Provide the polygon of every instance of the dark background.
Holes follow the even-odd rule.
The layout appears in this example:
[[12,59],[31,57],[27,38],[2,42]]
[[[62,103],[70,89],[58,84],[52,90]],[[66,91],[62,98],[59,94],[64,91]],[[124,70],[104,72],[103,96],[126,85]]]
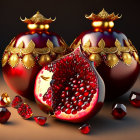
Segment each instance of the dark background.
[[26,17],[31,17],[38,9],[44,16],[53,18],[55,17],[57,18],[56,22],[52,23],[49,30],[57,33],[62,36],[67,43],[69,46],[75,38],[82,32],[93,27],[91,27],[91,22],[84,18],[85,13],[86,14],[90,14],[92,12],[98,13],[99,12],[104,8],[110,13],[112,12],[119,13],[123,15],[122,19],[119,20],[115,22],[115,28],[125,33],[131,40],[140,53],[140,4],[139,0],[0,0],[0,57],[1,57],[4,50],[7,45],[9,44],[10,40],[18,34],[27,30],[26,25],[20,21],[20,15],[23,19],[26,15]]

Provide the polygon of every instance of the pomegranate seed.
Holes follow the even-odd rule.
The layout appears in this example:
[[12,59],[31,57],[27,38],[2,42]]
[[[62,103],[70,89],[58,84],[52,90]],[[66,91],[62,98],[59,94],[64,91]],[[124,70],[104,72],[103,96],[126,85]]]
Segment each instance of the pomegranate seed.
[[68,114],[72,113],[71,112],[71,109],[68,109],[68,108],[64,111]]
[[61,97],[64,98],[65,96],[65,94],[61,94]]
[[89,133],[91,128],[89,124],[85,124],[83,125],[78,129],[82,132],[80,133],[87,134]]
[[75,96],[79,96],[81,94],[79,92],[75,92]]
[[85,103],[86,107],[87,107],[91,104],[87,102]]
[[79,99],[83,99],[83,95],[81,95],[80,94]]
[[90,85],[87,85],[86,88],[87,90],[91,90],[91,89]]
[[70,104],[69,104],[66,105],[68,109],[70,106]]
[[80,107],[83,109],[86,109],[86,104],[84,104]]
[[79,88],[76,88],[76,91],[79,91]]
[[70,81],[73,81],[73,78],[70,78]]
[[66,92],[64,91],[62,91],[62,94],[66,94]]
[[61,109],[61,106],[58,106],[57,109]]
[[90,82],[90,85],[94,88],[98,87],[97,86],[96,83],[92,82]]
[[21,97],[19,96],[15,96],[15,97],[12,102],[12,107],[17,108],[21,105],[23,101]]
[[72,87],[76,88],[79,86],[75,85]]
[[72,103],[75,105],[77,105],[77,100]]
[[78,74],[76,76],[78,80],[80,77],[80,75]]
[[34,119],[36,122],[38,124],[42,126],[43,125],[45,125],[47,118],[42,116],[35,116]]
[[78,82],[75,80],[73,80],[73,84],[76,84]]
[[84,103],[80,100],[79,99],[78,106],[80,106]]
[[81,82],[80,87],[83,87],[84,85],[84,83],[82,83]]
[[[56,112],[55,110],[55,115],[60,115],[61,113],[60,109],[59,111],[58,109]],[[63,107],[62,111],[64,109]]]
[[11,115],[11,114],[8,109],[4,107],[0,107],[0,123],[6,123],[10,117]]
[[78,85],[79,84],[82,82],[78,81]]
[[135,107],[140,107],[140,93],[132,92],[131,93],[129,97],[129,100],[131,104]]
[[69,109],[70,107],[72,110],[73,106],[74,105],[70,105]]
[[62,101],[63,104],[65,101],[64,97],[61,101]]
[[81,86],[80,91],[84,92],[84,90],[85,90],[83,86],[82,88]]
[[75,96],[72,96],[71,100],[72,98],[72,101],[74,101],[76,100]]
[[65,90],[69,90],[69,87],[66,87]]
[[23,119],[27,119],[31,118],[33,114],[32,110],[28,104],[24,103],[22,103],[18,109],[19,110],[17,110],[19,114]]
[[85,92],[84,95],[84,96],[88,96],[89,94],[89,92]]
[[122,119],[127,113],[125,105],[121,104],[115,104],[112,110],[112,114],[115,119]]
[[96,90],[92,89],[90,92],[93,94],[97,93],[96,92]]
[[86,101],[86,97],[84,95],[83,100],[84,101]]
[[78,112],[74,109],[72,109],[72,114],[76,114]]

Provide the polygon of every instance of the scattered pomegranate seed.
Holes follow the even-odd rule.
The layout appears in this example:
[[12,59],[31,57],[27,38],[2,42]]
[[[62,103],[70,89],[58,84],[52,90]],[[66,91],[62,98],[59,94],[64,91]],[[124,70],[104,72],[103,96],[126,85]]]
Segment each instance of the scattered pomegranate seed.
[[126,117],[127,112],[126,108],[124,104],[115,104],[112,110],[112,114],[115,119],[122,119],[125,115]]
[[129,100],[131,104],[135,107],[140,107],[140,93],[135,92],[131,92],[130,97],[129,95]]
[[35,116],[34,119],[36,122],[38,124],[42,126],[45,125],[47,118],[48,117],[39,116]]
[[12,107],[17,108],[21,105],[23,101],[21,97],[19,96],[15,96],[15,97],[12,102]]
[[32,117],[33,113],[32,110],[28,104],[24,103],[22,103],[19,107],[17,111],[18,111],[19,115],[24,119],[28,119]]
[[78,129],[82,132],[80,133],[86,134],[90,133],[91,126],[89,124],[85,124],[83,125]]
[[4,107],[0,107],[0,123],[6,123],[10,117],[11,114],[8,109]]

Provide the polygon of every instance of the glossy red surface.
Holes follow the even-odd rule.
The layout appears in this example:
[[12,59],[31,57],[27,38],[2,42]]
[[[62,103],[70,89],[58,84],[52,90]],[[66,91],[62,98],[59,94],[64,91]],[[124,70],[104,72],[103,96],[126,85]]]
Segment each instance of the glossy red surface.
[[[136,61],[133,56],[132,62],[129,66],[127,65],[120,59],[118,64],[114,67],[112,68],[109,67],[103,62],[96,68],[99,73],[103,79],[105,83],[106,89],[106,98],[107,100],[114,99],[124,94],[125,93],[132,87],[136,80],[138,76],[140,67],[137,61]],[[126,46],[124,40],[127,40],[127,38],[123,33],[116,31],[107,31],[107,30],[100,32],[96,32],[93,28],[92,30],[86,31],[80,34],[75,41],[75,43],[78,43],[81,38],[82,44],[83,46],[89,39],[91,43],[91,46],[97,46],[99,41],[103,38],[106,44],[106,47],[111,48],[109,47],[113,47],[116,39],[118,39],[120,42],[122,46]],[[86,56],[88,57],[87,53]]]
[[[34,98],[33,94],[34,86],[35,79],[37,74],[41,69],[42,68],[38,63],[36,59],[36,63],[35,66],[29,69],[28,69],[23,66],[21,60],[19,63],[16,67],[12,68],[8,63],[2,68],[3,74],[3,76],[8,86],[14,90],[14,91],[22,96],[33,100]],[[16,40],[15,45],[16,48],[23,40],[24,46],[25,49],[31,40],[37,45],[34,47],[38,48],[42,48],[46,46],[46,43],[48,39],[53,42],[54,46],[54,47],[58,47],[62,45],[59,41],[63,39],[59,36],[57,34],[44,31],[40,32],[33,32],[29,31],[29,32],[22,33],[18,35],[15,39]],[[51,56],[52,60],[55,60],[56,58],[56,56]]]

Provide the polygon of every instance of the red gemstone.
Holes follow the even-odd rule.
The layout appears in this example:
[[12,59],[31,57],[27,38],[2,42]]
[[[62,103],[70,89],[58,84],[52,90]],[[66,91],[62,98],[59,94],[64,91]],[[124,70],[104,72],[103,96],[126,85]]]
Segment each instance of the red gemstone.
[[127,113],[127,111],[125,105],[121,104],[115,104],[112,110],[112,114],[115,119],[122,119]]
[[130,103],[135,107],[140,107],[140,93],[132,92],[131,93],[129,99]]
[[3,107],[0,107],[0,123],[6,123],[10,117],[11,113],[9,112],[7,108]]
[[17,108],[21,105],[23,101],[21,97],[19,96],[15,96],[15,97],[12,102],[12,107]]
[[37,123],[40,125],[45,125],[47,118],[42,116],[35,116],[34,119],[36,122]]
[[23,119],[27,119],[31,118],[33,114],[32,110],[28,104],[24,103],[22,103],[18,109],[19,110],[17,110],[19,114]]
[[86,134],[88,134],[90,132],[90,128],[91,128],[89,124],[85,124],[83,125],[79,128],[81,132],[81,133]]

